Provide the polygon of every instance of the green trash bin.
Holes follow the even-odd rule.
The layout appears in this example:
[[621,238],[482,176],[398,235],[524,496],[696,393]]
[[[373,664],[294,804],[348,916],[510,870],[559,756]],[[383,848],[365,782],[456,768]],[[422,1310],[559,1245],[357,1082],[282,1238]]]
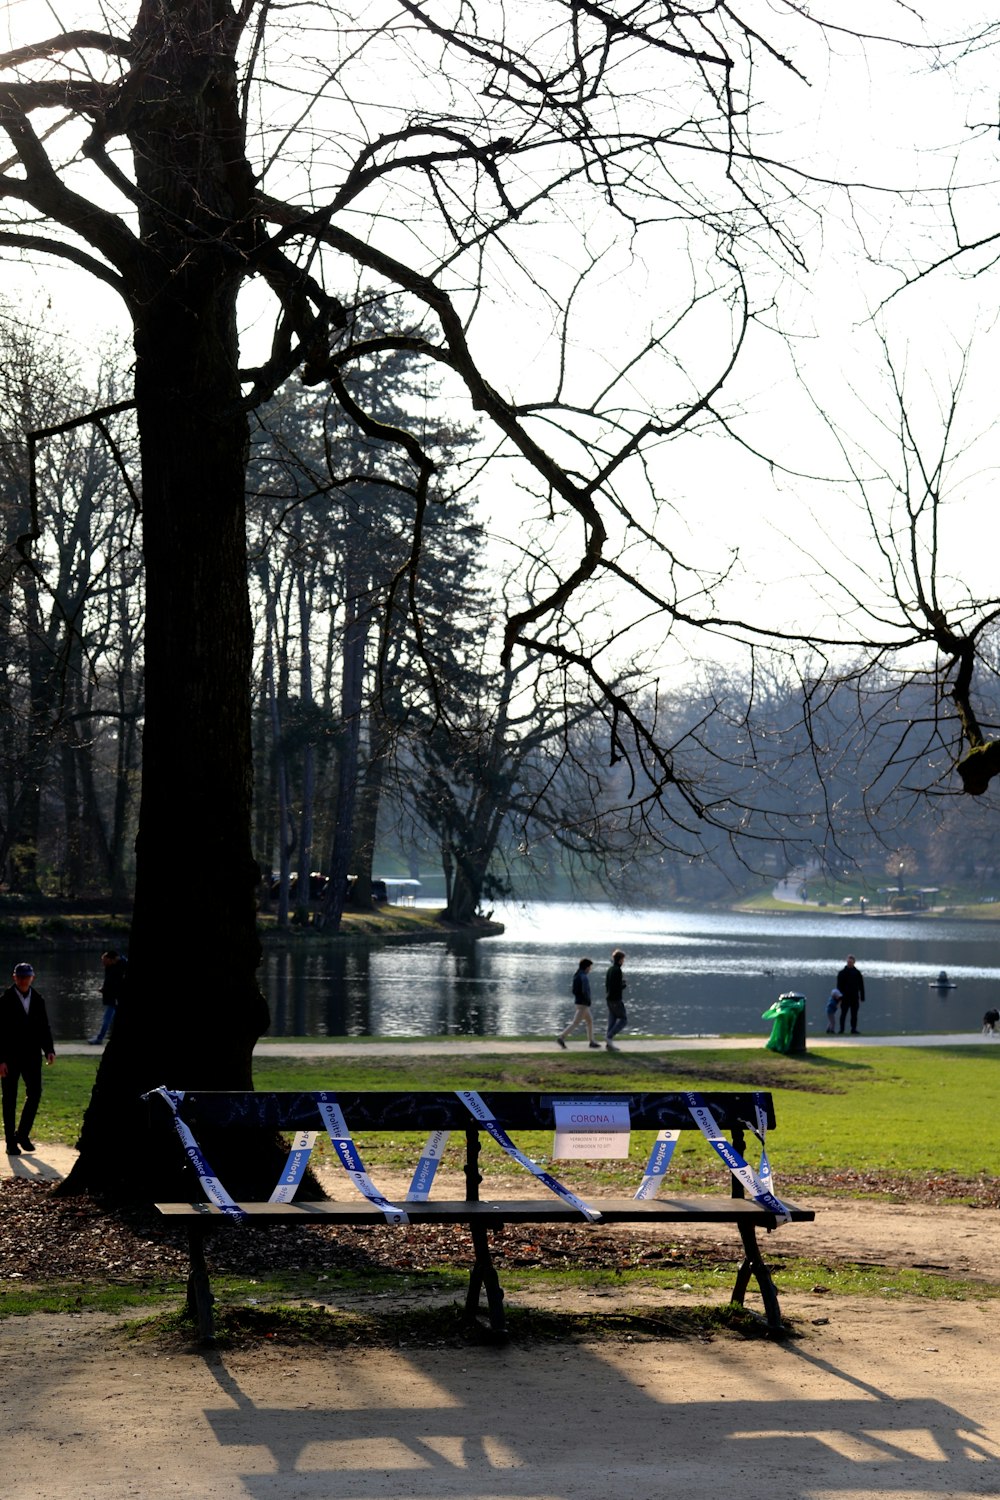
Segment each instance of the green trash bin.
[[765,1045],[768,1049],[785,1054],[802,1052],[806,1051],[805,996],[789,992],[778,997],[777,1001],[762,1014],[762,1018],[773,1021],[771,1033]]

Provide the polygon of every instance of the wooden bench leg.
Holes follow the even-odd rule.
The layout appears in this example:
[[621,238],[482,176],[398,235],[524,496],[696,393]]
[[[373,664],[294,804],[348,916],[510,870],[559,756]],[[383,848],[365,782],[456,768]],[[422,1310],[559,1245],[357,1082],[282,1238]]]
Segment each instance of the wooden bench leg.
[[475,1260],[471,1272],[464,1317],[469,1324],[477,1320],[481,1291],[485,1286],[491,1332],[496,1341],[505,1341],[507,1337],[504,1304],[504,1294],[490,1254],[488,1237],[489,1231],[485,1224],[473,1222],[470,1226],[475,1256]]
[[739,1226],[745,1257],[739,1269],[731,1300],[742,1307],[751,1276],[756,1280],[763,1300],[766,1318],[769,1328],[775,1331],[781,1331],[783,1327],[777,1291],[760,1251],[756,1237],[756,1226],[752,1223],[740,1222]]
[[214,1299],[211,1289],[204,1249],[205,1234],[200,1225],[189,1229],[190,1272],[187,1284],[187,1304],[189,1315],[198,1323],[201,1345],[212,1346],[215,1342],[213,1307]]

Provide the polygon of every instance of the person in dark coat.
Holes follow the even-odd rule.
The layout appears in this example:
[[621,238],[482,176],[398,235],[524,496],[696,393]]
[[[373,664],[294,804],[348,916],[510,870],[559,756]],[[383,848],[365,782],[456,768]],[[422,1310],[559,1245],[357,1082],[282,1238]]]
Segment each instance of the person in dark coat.
[[595,1049],[600,1046],[594,1039],[591,1006],[590,972],[593,967],[593,959],[582,958],[572,979],[572,992],[575,1003],[574,1016],[568,1025],[554,1039],[561,1048],[566,1048],[566,1039],[581,1023],[585,1026],[589,1047]]
[[[42,1093],[41,1077],[42,1056],[50,1066],[55,1060],[54,1044],[43,997],[34,987],[34,969],[29,963],[18,963],[13,969],[13,984],[0,995],[0,1093],[7,1155],[13,1156],[36,1149],[30,1135]],[[18,1086],[23,1077],[25,1088],[25,1098],[20,1120],[16,1125]]]
[[605,974],[605,990],[608,1013],[608,1022],[606,1034],[606,1050],[618,1050],[613,1038],[623,1029],[627,1022],[627,1014],[624,1002],[624,991],[627,986],[622,970],[626,955],[623,950],[615,949],[612,954],[612,962]]
[[859,1004],[864,1002],[865,997],[863,976],[856,966],[855,955],[849,955],[844,966],[838,974],[835,988],[840,991],[839,1035],[844,1033],[846,1020],[850,1017],[850,1031],[853,1036],[858,1034],[858,1016]]
[[104,977],[100,993],[104,1003],[104,1011],[101,1025],[96,1035],[88,1040],[90,1045],[99,1045],[106,1037],[116,1014],[117,1008],[122,995],[127,975],[127,959],[118,950],[110,949],[102,953],[101,957],[104,968]]

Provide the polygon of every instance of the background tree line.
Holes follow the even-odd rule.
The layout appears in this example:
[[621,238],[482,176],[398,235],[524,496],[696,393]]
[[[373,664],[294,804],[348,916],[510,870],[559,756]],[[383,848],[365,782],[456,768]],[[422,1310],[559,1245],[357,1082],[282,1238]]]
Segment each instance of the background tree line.
[[[442,422],[437,388],[420,358],[401,351],[388,369],[358,364],[347,385],[374,419],[366,430],[347,421],[342,403],[290,381],[258,415],[248,472],[249,568],[255,624],[254,850],[262,870],[260,901],[281,923],[309,921],[335,931],[353,875],[352,904],[368,905],[377,856],[395,873],[443,875],[445,914],[464,923],[502,896],[582,893],[638,903],[726,899],[787,868],[815,861],[832,874],[861,870],[872,883],[903,860],[910,881],[990,883],[995,873],[990,825],[951,795],[918,796],[936,775],[945,786],[950,758],[930,745],[938,716],[929,686],[866,674],[850,700],[773,657],[750,675],[704,666],[644,710],[717,817],[708,827],[666,815],[652,775],[645,780],[632,761],[607,765],[607,706],[571,687],[560,666],[529,661],[500,666],[496,625],[506,610],[482,564],[488,540],[477,514],[474,434]],[[126,902],[131,897],[143,706],[143,569],[134,534],[142,499],[129,486],[135,436],[125,415],[102,431],[86,423],[38,445],[37,480],[47,499],[39,541],[5,566],[0,604],[3,651],[0,811],[0,878],[6,891]],[[7,318],[2,377],[2,507],[7,537],[23,533],[29,500],[26,435],[115,400],[115,360],[107,358],[94,390],[68,368],[64,348]],[[436,479],[422,518],[421,566],[415,583],[407,574],[420,477],[391,435],[403,423],[435,457]],[[922,745],[921,787],[910,786],[913,753],[894,755],[901,719]],[[177,888],[224,878],[177,850]],[[374,296],[364,313],[374,335],[387,314]],[[1000,719],[1000,691],[983,712]]]
[[[356,877],[353,901],[367,905],[376,846],[417,870],[432,861],[445,875],[445,913],[458,923],[471,921],[482,902],[510,889],[500,870],[515,818],[559,834],[572,798],[596,799],[599,768],[568,773],[567,736],[588,705],[568,706],[564,672],[536,665],[498,666],[500,605],[483,582],[484,534],[467,476],[470,434],[440,423],[420,360],[402,353],[378,374],[361,364],[347,382],[372,417],[366,429],[346,422],[342,404],[289,382],[258,415],[248,472],[249,571],[255,622],[254,848],[262,870],[260,898],[284,924],[298,917],[335,931],[350,875]],[[142,503],[129,480],[135,441],[125,418],[113,432],[84,423],[38,445],[37,483],[47,497],[39,536],[19,556],[8,555],[1,598],[5,651],[1,879],[7,892],[124,901],[131,896],[143,717],[143,562],[133,534]],[[2,414],[4,527],[8,539],[27,531],[29,476],[25,434],[70,423],[75,415],[113,402],[113,373],[95,390],[67,370],[65,352],[32,330],[7,322]],[[416,427],[439,475],[422,516],[421,566],[416,580],[407,577],[419,479],[390,435],[401,421]],[[178,890],[225,877],[179,848],[175,857]],[[328,880],[326,899],[309,910],[310,877],[317,869]],[[367,311],[376,330],[380,304],[374,298]]]

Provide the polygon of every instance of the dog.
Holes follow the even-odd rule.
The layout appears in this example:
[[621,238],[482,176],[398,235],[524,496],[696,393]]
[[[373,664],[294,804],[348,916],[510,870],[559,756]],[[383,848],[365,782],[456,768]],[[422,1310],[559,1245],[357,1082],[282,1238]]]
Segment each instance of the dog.
[[994,1009],[990,1009],[984,1014],[982,1031],[984,1035],[990,1035],[995,1034],[998,1024],[1000,1024],[1000,1010]]

